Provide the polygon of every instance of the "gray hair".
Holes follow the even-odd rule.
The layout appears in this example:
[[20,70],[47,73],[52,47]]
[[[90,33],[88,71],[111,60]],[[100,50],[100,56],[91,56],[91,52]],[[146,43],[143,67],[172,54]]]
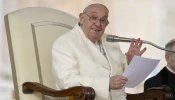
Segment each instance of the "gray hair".
[[[165,46],[166,49],[168,49],[172,50],[173,45],[175,45],[175,39],[173,39],[169,41]],[[166,53],[168,53],[167,51]]]

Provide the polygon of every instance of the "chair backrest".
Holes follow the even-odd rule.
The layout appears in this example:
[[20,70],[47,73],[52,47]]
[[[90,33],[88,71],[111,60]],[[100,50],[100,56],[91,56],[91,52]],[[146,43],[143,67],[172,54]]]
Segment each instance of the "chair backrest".
[[36,93],[33,95],[26,95],[22,93],[22,84],[27,81],[37,82],[49,87],[55,89],[55,84],[54,79],[52,73],[52,65],[51,50],[53,42],[61,35],[66,32],[73,28],[78,21],[78,19],[64,12],[55,9],[40,7],[28,7],[30,8],[26,8],[15,11],[5,15],[5,21],[7,37],[9,49],[13,78],[16,97],[17,100],[42,100],[46,97],[38,93]]

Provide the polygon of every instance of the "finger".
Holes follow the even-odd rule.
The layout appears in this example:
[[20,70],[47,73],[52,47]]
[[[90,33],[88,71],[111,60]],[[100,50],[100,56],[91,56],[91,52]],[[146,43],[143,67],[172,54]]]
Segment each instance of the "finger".
[[146,47],[140,51],[140,56],[145,52],[147,48]]
[[140,38],[138,38],[135,43],[135,45],[138,49],[139,46]]
[[143,41],[141,39],[139,42],[138,48],[140,49],[142,46]]
[[130,52],[126,52],[125,55],[128,55],[129,53]]
[[120,81],[116,81],[115,83],[116,87],[120,87],[123,83]]
[[124,87],[121,85],[117,88],[115,89],[122,89]]
[[124,85],[125,84],[121,84],[120,87],[120,89],[122,89]]
[[125,53],[127,61],[129,60],[129,56],[131,52],[126,52],[128,53]]
[[120,80],[123,81],[127,81],[128,79],[128,78],[124,76],[120,76]]
[[121,81],[117,81],[119,82],[116,82],[115,87],[116,89],[120,89],[123,88],[123,87],[126,82]]
[[126,77],[122,79],[121,78],[120,83],[124,84],[128,81],[128,77],[127,79]]
[[124,84],[128,81],[126,80],[121,80],[120,83],[122,84]]
[[134,47],[135,38],[134,40],[134,37],[131,41],[130,46],[128,51]]
[[118,89],[119,89],[123,88],[124,84],[123,84],[119,83],[121,84],[116,84],[115,88]]
[[130,52],[127,52],[125,54],[127,58],[129,56]]
[[120,87],[120,89],[122,89],[124,85],[125,84],[121,84]]
[[126,57],[129,57],[133,55],[134,49],[133,47],[132,49],[131,49],[127,52],[125,53]]

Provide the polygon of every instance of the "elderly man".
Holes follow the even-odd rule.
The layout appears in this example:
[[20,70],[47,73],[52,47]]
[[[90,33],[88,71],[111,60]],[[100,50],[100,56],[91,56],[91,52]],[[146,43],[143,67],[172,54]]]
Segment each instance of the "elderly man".
[[[131,60],[134,55],[141,55],[145,52],[146,48],[140,50],[143,42],[139,39],[135,40],[133,39],[130,46],[128,52],[124,55],[121,51],[118,43],[108,43],[106,40],[106,35],[104,32],[107,25],[109,24],[108,19],[108,15],[109,11],[105,5],[100,3],[92,3],[87,6],[79,16],[79,22],[70,32],[66,33],[58,38],[54,43],[52,52],[53,60],[53,71],[58,89],[63,89],[75,86],[89,86],[95,89],[96,95],[95,100],[126,100],[126,95],[123,86],[127,81],[126,77],[122,76],[122,74],[127,65]],[[126,54],[127,60],[125,57]]]
[[[166,85],[170,87],[171,89],[171,91],[175,97],[175,54],[170,52],[165,52],[165,57],[167,64],[157,75],[145,81],[144,87],[144,91],[145,90],[152,87],[159,87],[163,85]],[[174,50],[175,52],[175,39],[170,40],[166,45],[165,48],[167,49]],[[175,98],[173,99],[175,100]]]

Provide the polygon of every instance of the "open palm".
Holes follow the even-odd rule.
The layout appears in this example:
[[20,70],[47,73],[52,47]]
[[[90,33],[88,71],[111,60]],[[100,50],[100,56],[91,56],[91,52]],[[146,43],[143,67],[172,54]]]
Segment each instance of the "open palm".
[[146,47],[141,50],[142,44],[142,40],[141,42],[140,38],[136,39],[132,39],[130,46],[128,50],[129,51],[125,53],[125,56],[126,54],[128,65],[134,56],[135,55],[140,56],[146,51]]

